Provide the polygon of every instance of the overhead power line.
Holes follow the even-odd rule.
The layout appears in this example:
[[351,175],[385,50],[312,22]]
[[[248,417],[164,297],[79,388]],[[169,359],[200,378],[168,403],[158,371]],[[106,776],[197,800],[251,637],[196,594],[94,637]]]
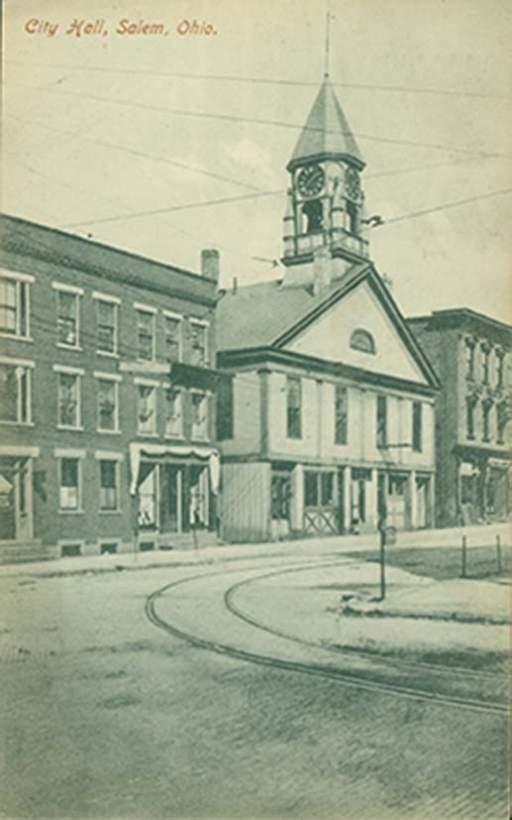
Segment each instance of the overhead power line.
[[149,216],[176,211],[181,211],[217,205],[219,205],[262,197],[283,194],[283,189],[269,191],[262,191],[255,193],[230,197],[226,197],[213,200],[207,200],[160,208],[136,212],[122,216],[115,216],[85,221],[64,224],[61,227],[65,228],[101,224],[117,221]]
[[[167,157],[143,151],[124,145],[100,139],[87,136],[80,132],[70,131],[57,128],[39,120],[35,120],[36,124],[41,127],[52,132],[105,147],[120,150],[131,155],[157,162],[212,178],[220,181],[227,182],[250,190],[259,191],[258,187],[252,184],[240,181],[231,177],[196,166],[170,159]],[[15,120],[19,122],[30,124],[35,121],[16,117],[9,114],[4,114],[6,118]]]
[[[141,76],[164,77],[202,81],[228,82],[264,85],[275,85],[301,87],[318,87],[319,83],[315,81],[304,81],[281,78],[249,77],[240,75],[205,74],[201,73],[164,71],[152,69],[136,69],[64,64],[57,63],[29,62],[14,59],[10,59],[5,62],[30,67],[42,67],[51,69],[85,73],[90,72],[122,74]],[[334,87],[397,93],[405,93],[465,97],[487,99],[498,99],[511,100],[511,95],[483,92],[415,86],[338,82],[330,82]]]
[[419,217],[440,211],[446,210],[483,200],[512,193],[512,188],[502,189],[503,190],[494,191],[468,198],[442,204],[438,206],[413,212],[385,220],[383,224],[387,225]]
[[[261,119],[236,115],[212,112],[202,112],[156,105],[128,100],[123,100],[59,88],[51,88],[47,86],[35,86],[15,81],[9,84],[45,93],[89,99],[102,103],[124,107],[156,111],[170,115],[204,119],[210,119],[227,122],[245,123],[296,130],[340,134],[339,129],[329,129],[317,128],[305,125],[270,119]],[[479,151],[472,149],[435,143],[430,143],[380,136],[371,135],[361,132],[353,132],[353,135],[365,140],[400,145],[427,148],[475,156],[487,156],[491,157],[506,156],[512,156],[497,152]]]
[[[110,222],[184,210],[204,207],[208,207],[261,197],[284,193],[280,188],[278,191],[263,191],[259,193],[191,203],[146,211],[142,211],[127,215],[108,217],[101,219],[70,223],[60,226],[64,228],[81,227]],[[512,193],[512,187],[479,195],[470,198],[442,204],[431,208],[405,214],[389,219],[383,219],[375,226],[378,227],[409,219],[418,217],[439,211],[464,205],[473,202]]]

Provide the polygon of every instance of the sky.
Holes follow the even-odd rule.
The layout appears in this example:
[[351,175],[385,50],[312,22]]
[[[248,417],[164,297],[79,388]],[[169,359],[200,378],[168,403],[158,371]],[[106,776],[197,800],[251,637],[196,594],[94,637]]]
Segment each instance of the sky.
[[1,207],[5,212],[196,271],[202,248],[217,247],[221,255],[221,286],[228,287],[235,275],[241,285],[281,276],[282,234],[288,162],[325,71],[325,14],[331,10],[329,75],[367,164],[363,177],[368,214],[379,214],[386,224],[369,231],[371,256],[378,269],[392,280],[394,295],[406,316],[457,306],[468,307],[512,323],[512,284],[510,274],[510,226],[512,214],[511,81],[512,5],[505,0],[332,0],[327,4],[302,0],[154,0],[143,2],[94,0],[4,0],[3,174]]

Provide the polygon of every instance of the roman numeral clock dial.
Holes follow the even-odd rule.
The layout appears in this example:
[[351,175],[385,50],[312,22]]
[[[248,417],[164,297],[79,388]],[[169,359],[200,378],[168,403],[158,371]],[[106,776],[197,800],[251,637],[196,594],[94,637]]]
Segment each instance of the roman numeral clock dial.
[[303,168],[300,172],[297,178],[297,187],[300,194],[305,197],[309,198],[318,196],[324,187],[325,177],[323,169],[318,165],[310,165]]

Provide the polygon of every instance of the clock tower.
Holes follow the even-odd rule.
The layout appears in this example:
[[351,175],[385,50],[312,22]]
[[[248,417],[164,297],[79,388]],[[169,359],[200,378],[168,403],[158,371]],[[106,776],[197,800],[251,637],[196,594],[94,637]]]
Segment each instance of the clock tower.
[[331,259],[331,278],[341,277],[352,264],[368,260],[368,243],[363,233],[364,205],[361,177],[365,164],[331,83],[325,78],[314,102],[306,123],[287,167],[290,177],[284,226],[284,255],[282,260],[287,269],[284,281],[304,281],[312,267],[314,257],[320,254]]

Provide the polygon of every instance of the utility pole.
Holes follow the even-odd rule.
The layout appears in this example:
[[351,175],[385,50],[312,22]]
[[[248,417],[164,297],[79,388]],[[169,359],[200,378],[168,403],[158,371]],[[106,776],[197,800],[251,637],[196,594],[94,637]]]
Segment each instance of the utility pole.
[[462,552],[461,559],[462,557],[461,575],[462,579],[467,577],[467,538],[464,534],[462,537]]
[[386,530],[385,526],[381,526],[379,530],[380,552],[380,600],[385,600],[386,592],[386,576],[385,572],[386,568],[386,558],[385,554],[386,540]]

